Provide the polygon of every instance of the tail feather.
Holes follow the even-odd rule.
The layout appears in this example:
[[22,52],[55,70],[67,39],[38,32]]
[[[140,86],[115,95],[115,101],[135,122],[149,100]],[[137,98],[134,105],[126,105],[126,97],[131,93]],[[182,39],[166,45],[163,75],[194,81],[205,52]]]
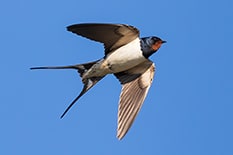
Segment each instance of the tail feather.
[[34,67],[30,68],[31,70],[40,69],[76,69],[75,66],[76,65],[72,65],[68,66],[53,66],[39,67]]
[[52,66],[38,67],[34,67],[30,68],[31,70],[40,69],[74,69],[78,70],[78,73],[79,71],[81,78],[83,74],[84,73],[89,69],[95,64],[96,64],[96,62],[100,61],[98,60],[96,61],[87,63],[74,65],[62,66]]
[[78,99],[82,96],[91,88],[99,81],[104,77],[104,76],[102,77],[95,77],[87,79],[86,79],[83,81],[84,85],[82,90],[78,96],[73,100],[63,113],[60,118],[63,118],[64,116],[75,103]]
[[99,77],[93,77],[85,79],[82,78],[84,73],[92,67],[98,60],[96,61],[83,64],[72,65],[66,66],[54,66],[38,67],[34,67],[30,68],[31,70],[38,69],[73,69],[77,70],[79,74],[82,79],[82,81],[84,85],[82,90],[78,96],[72,101],[70,105],[69,105],[61,116],[60,118],[63,118],[64,116],[69,110],[76,102],[81,96],[82,96],[91,88],[99,81],[105,76]]

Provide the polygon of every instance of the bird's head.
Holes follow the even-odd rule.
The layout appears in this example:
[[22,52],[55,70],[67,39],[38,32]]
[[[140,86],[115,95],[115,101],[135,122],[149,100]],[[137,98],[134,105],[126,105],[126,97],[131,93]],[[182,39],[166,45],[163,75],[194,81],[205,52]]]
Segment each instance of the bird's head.
[[161,46],[164,43],[166,43],[166,41],[164,41],[158,37],[154,36],[150,37],[146,37],[141,39],[142,43],[142,45],[143,55],[147,58],[157,51]]
[[157,51],[161,46],[163,43],[166,43],[166,41],[164,41],[161,39],[157,37],[153,36],[153,37],[148,38],[147,42],[150,47],[151,45],[151,49],[154,51]]

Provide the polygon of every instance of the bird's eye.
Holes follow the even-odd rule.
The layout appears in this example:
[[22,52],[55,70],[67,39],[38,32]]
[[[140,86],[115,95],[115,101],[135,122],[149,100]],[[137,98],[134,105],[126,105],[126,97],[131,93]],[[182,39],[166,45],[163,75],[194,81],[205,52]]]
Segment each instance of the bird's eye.
[[154,43],[158,41],[158,38],[153,37],[152,39],[154,42]]

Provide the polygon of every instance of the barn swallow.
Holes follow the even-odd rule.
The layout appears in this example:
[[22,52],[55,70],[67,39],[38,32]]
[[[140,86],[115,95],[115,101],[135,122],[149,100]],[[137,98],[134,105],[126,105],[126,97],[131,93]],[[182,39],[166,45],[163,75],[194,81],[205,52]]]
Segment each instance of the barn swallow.
[[104,44],[105,54],[103,58],[96,61],[87,63],[67,66],[43,67],[34,67],[30,69],[74,69],[78,71],[84,85],[82,90],[78,96],[74,99],[61,116],[61,119],[82,95],[83,95],[99,81],[104,78],[108,74],[114,74],[120,82],[122,86],[119,103],[118,112],[118,118],[117,137],[119,140],[123,138],[128,131],[141,108],[152,82],[155,71],[155,64],[148,58],[158,50],[165,41],[155,36],[139,38],[139,30],[133,26],[122,24],[85,23],[83,24],[76,24],[67,27],[67,30],[81,36]]

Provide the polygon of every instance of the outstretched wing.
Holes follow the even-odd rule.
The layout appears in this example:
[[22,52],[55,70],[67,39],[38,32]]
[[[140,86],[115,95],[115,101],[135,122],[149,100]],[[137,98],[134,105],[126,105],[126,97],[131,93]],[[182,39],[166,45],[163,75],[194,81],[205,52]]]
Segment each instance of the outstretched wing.
[[138,37],[139,37],[139,30],[136,28],[132,26],[123,24],[111,24],[91,23],[85,23],[83,24],[78,24],[72,25],[67,27],[67,30],[79,35],[95,41],[103,43],[105,48],[105,55],[106,55],[110,52],[111,52],[120,47],[132,41]]
[[115,75],[120,81],[122,85],[122,89],[120,97],[119,105],[118,110],[118,124],[117,135],[118,139],[122,139],[125,135],[131,126],[133,122],[141,108],[147,94],[152,82],[154,75],[155,69],[155,65],[149,60],[127,71],[115,74]]

